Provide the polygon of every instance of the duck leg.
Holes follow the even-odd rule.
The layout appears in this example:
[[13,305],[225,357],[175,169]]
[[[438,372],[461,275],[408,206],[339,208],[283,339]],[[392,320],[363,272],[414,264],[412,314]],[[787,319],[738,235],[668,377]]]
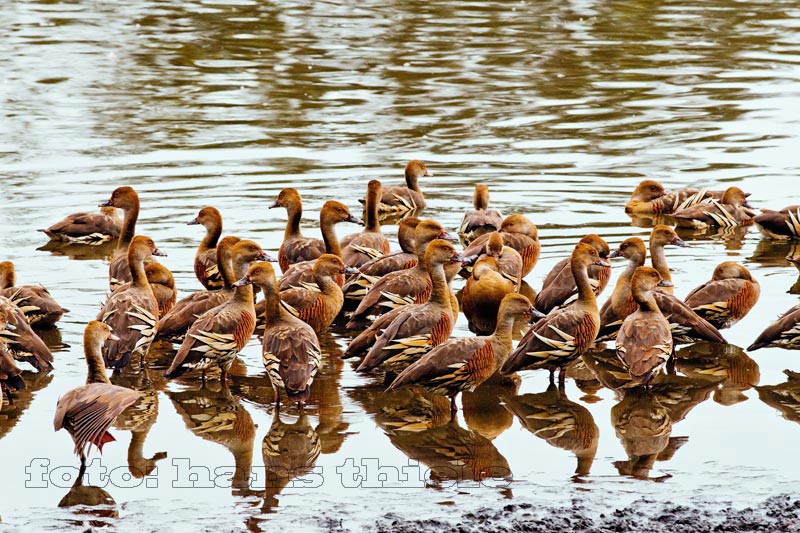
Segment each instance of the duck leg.
[[279,408],[280,404],[280,397],[278,391],[276,387],[273,387],[273,401],[276,410]]
[[563,390],[565,386],[565,382],[566,376],[565,367],[561,366],[563,367],[559,367],[558,382],[559,389]]
[[554,374],[555,376],[555,369],[553,368],[549,370],[549,383],[550,385],[554,385],[555,383]]
[[666,365],[666,370],[668,375],[676,375],[676,354],[674,344],[671,353]]
[[450,408],[451,418],[454,418],[458,410],[458,408],[456,404],[456,395],[454,394],[450,396]]
[[73,484],[73,487],[83,486],[83,478],[85,474],[86,468],[86,457],[83,449],[80,454],[80,462],[81,462],[78,475]]

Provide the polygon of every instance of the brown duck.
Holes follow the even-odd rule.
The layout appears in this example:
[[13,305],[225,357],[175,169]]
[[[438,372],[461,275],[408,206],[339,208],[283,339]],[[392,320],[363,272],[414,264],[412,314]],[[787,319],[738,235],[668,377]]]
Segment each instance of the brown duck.
[[521,287],[523,266],[524,261],[520,253],[508,246],[504,245],[504,240],[503,235],[499,232],[494,232],[489,234],[484,248],[479,255],[469,255],[469,261],[465,262],[460,274],[468,279],[472,271],[472,265],[477,259],[488,256],[497,259],[499,272],[513,283],[517,293]]
[[[577,296],[577,287],[570,266],[570,258],[565,258],[556,264],[545,278],[541,290],[535,298],[534,305],[540,312],[547,313],[554,309],[571,303]],[[591,265],[588,272],[595,296],[599,296],[608,284],[611,274],[611,267],[602,267]],[[593,246],[598,252],[601,259],[607,259],[610,253],[609,245],[599,235],[591,234],[582,238],[580,242]]]
[[69,391],[58,400],[54,422],[54,428],[56,432],[63,428],[71,435],[75,445],[75,454],[80,457],[81,464],[76,483],[80,483],[86,468],[86,458],[93,443],[102,454],[103,445],[116,439],[108,431],[116,418],[139,398],[139,393],[130,389],[110,384],[101,354],[101,349],[107,341],[115,342],[116,338],[108,325],[97,321],[90,321],[84,332],[84,347],[88,373],[86,384]]
[[723,192],[692,189],[677,189],[668,192],[660,183],[654,180],[643,180],[634,190],[625,208],[626,213],[633,215],[640,215],[649,216],[675,213],[680,210],[696,205],[709,198],[721,199]]
[[751,275],[748,269],[737,263],[728,261],[720,264],[715,268],[711,280],[695,288],[685,299],[685,303],[699,315],[719,329],[731,327],[745,316],[754,306],[760,297],[760,285]]
[[512,342],[512,330],[515,320],[520,317],[532,318],[535,310],[527,298],[518,294],[509,294],[502,301],[497,319],[497,326],[492,335],[467,338],[450,339],[434,348],[400,373],[387,390],[391,391],[403,386],[418,385],[449,397],[451,402],[451,413],[456,411],[455,397],[462,391],[471,391],[497,372],[506,360],[511,350]]
[[359,267],[371,260],[385,255],[390,252],[390,242],[382,233],[378,214],[378,210],[382,189],[381,181],[371,180],[368,184],[365,207],[365,225],[363,230],[359,233],[348,235],[342,238],[340,242],[342,249],[342,257],[346,266]]
[[[145,275],[157,301],[159,319],[166,315],[175,305],[177,296],[177,291],[175,286],[174,277],[167,267],[159,263],[153,262],[145,265]],[[114,291],[127,290],[133,283],[127,282],[118,286]]]
[[697,228],[749,226],[753,224],[753,213],[747,204],[747,196],[739,187],[728,187],[719,201],[712,199],[708,202],[699,204],[676,212],[672,215],[677,221],[678,226]]
[[550,379],[552,383],[555,369],[559,368],[559,384],[563,384],[566,376],[564,369],[569,363],[582,355],[593,343],[600,327],[600,319],[595,297],[587,269],[592,265],[603,267],[608,265],[605,259],[601,259],[596,249],[589,244],[578,243],[571,256],[571,265],[572,273],[578,287],[578,299],[567,307],[552,312],[545,318],[537,322],[523,337],[514,351],[502,367],[502,372],[508,374],[519,370],[547,368],[550,372]]
[[424,196],[419,187],[418,180],[421,177],[429,177],[434,175],[428,170],[424,162],[417,160],[410,160],[405,167],[405,176],[406,186],[384,187],[380,198],[379,213],[403,213],[424,208],[426,204]]
[[217,265],[216,250],[222,231],[222,216],[216,208],[210,206],[202,208],[196,218],[186,224],[191,225],[201,225],[206,229],[206,233],[197,250],[194,260],[194,271],[197,278],[207,290],[215,290],[223,287],[223,281]]
[[0,343],[16,360],[29,363],[40,372],[49,372],[52,368],[53,357],[48,347],[37,334],[33,331],[24,314],[13,302],[4,296],[0,296]]
[[516,293],[516,288],[513,282],[502,275],[496,258],[489,256],[483,256],[473,266],[471,275],[467,280],[463,290],[461,303],[464,314],[468,321],[470,331],[479,335],[488,335],[496,329],[498,312],[501,303],[507,294]]
[[787,311],[765,329],[748,348],[748,351],[754,351],[766,347],[777,347],[787,349],[800,349],[800,305],[796,305]]
[[106,364],[120,370],[126,367],[134,355],[140,356],[140,366],[144,366],[144,359],[155,336],[158,326],[158,304],[146,275],[144,264],[152,255],[162,256],[151,238],[144,236],[135,236],[127,250],[128,257],[126,261],[132,281],[129,287],[113,291],[96,319],[108,325],[116,332],[117,340],[111,339],[103,348],[103,354]]
[[[687,247],[688,244],[681,240],[672,228],[664,225],[656,225],[651,232],[649,243],[652,267],[656,269],[664,280],[670,283],[672,282],[671,273],[667,263],[664,247],[668,245],[672,245],[680,247]],[[672,285],[661,287],[660,291],[669,294],[673,294]]]
[[[541,249],[538,237],[538,231],[535,225],[526,217],[520,214],[507,216],[503,221],[499,232],[503,238],[504,245],[514,249],[522,256],[523,262],[521,276],[525,277],[531,272],[538,261]],[[481,255],[484,251],[491,234],[484,234],[473,241],[464,251],[465,256]]]
[[764,237],[771,239],[783,240],[790,239],[800,239],[800,205],[794,205],[783,208],[780,211],[764,209],[761,214],[755,216],[753,220]]
[[[131,281],[128,263],[128,248],[135,235],[136,224],[139,215],[140,203],[138,195],[132,187],[124,186],[114,190],[109,200],[99,207],[112,207],[122,209],[124,213],[122,228],[116,250],[110,261],[109,268],[109,283],[112,291],[126,281]],[[147,262],[153,262],[152,258]]]
[[[182,343],[171,365],[164,375],[169,379],[173,379],[191,370],[202,370],[202,380],[205,380],[206,370],[214,364],[220,368],[222,381],[227,382],[228,372],[240,351],[244,348],[252,336],[255,329],[256,316],[255,315],[253,286],[233,283],[234,291],[230,299],[206,312],[197,319],[188,330]],[[263,257],[264,253],[259,245],[249,240],[240,240],[232,249],[234,273],[239,276],[244,276],[253,258]]]
[[74,243],[96,245],[118,238],[121,232],[122,222],[117,213],[116,207],[101,207],[99,214],[82,212],[72,214],[46,229],[40,229],[52,240],[57,240]]
[[445,264],[462,262],[463,258],[456,252],[452,244],[442,239],[437,239],[430,242],[426,249],[424,262],[428,277],[432,284],[430,297],[426,302],[403,306],[393,317],[392,321],[382,330],[360,365],[356,371],[363,372],[381,366],[394,372],[398,372],[417,360],[424,354],[450,337],[455,321],[455,317],[451,303],[451,293],[448,285],[444,268]]
[[475,186],[473,198],[473,203],[474,209],[466,212],[462,220],[459,230],[459,235],[464,245],[468,245],[476,238],[484,234],[499,231],[501,227],[503,219],[500,213],[496,210],[491,210],[488,208],[489,200],[489,186],[481,183]]
[[33,327],[50,327],[60,320],[63,314],[70,311],[61,307],[52,297],[47,289],[40,285],[36,286],[30,285],[16,286],[15,268],[13,262],[9,261],[0,262],[0,294],[10,300],[24,313],[27,320]]
[[653,293],[657,287],[668,287],[671,283],[663,279],[657,270],[649,267],[638,267],[634,273],[631,284],[633,297],[639,309],[625,318],[616,338],[616,351],[618,356],[627,366],[633,383],[649,388],[653,377],[663,370],[673,351],[672,335],[669,323],[659,309]]
[[[9,393],[13,390],[22,390],[26,388],[25,382],[22,378],[22,373],[15,363],[13,356],[4,341],[0,340],[0,410],[2,410],[3,402],[3,395]],[[7,326],[4,315],[0,314],[0,331],[4,330]],[[9,396],[9,404],[11,400]]]

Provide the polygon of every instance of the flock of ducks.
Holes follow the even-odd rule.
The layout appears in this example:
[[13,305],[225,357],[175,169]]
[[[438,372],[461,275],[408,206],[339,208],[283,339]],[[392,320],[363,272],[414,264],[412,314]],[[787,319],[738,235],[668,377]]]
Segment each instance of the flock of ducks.
[[[194,259],[194,273],[204,289],[178,300],[173,274],[154,258],[162,255],[152,238],[135,233],[141,204],[134,188],[118,187],[98,213],[76,213],[42,231],[51,239],[93,245],[118,239],[109,267],[109,296],[95,319],[85,327],[84,346],[88,374],[86,384],[62,395],[58,403],[53,427],[69,431],[81,462],[81,481],[90,449],[113,440],[108,430],[116,418],[137,400],[138,392],[109,382],[107,367],[117,372],[143,367],[150,346],[157,338],[180,345],[165,378],[198,377],[204,382],[217,374],[223,382],[237,357],[255,333],[262,338],[262,359],[278,409],[282,396],[302,409],[322,360],[319,337],[336,321],[355,333],[342,357],[359,359],[356,372],[383,372],[388,391],[410,386],[448,397],[452,417],[459,392],[472,391],[494,375],[541,369],[549,371],[551,385],[565,386],[566,368],[599,342],[612,341],[628,375],[623,387],[648,390],[657,374],[673,372],[676,345],[697,342],[726,343],[720,331],[735,325],[757,304],[760,286],[745,267],[729,260],[717,266],[711,279],[691,291],[684,301],[674,296],[665,248],[686,245],[669,225],[655,225],[647,242],[632,236],[613,249],[597,234],[586,235],[547,275],[537,294],[521,281],[535,268],[541,249],[536,226],[523,214],[502,215],[489,207],[489,187],[476,185],[473,210],[466,212],[456,238],[435,220],[415,217],[426,204],[418,179],[432,175],[422,161],[412,160],[405,167],[406,186],[384,188],[378,180],[368,182],[361,221],[340,201],[326,201],[320,213],[321,238],[305,237],[301,230],[302,198],[296,189],[284,188],[270,208],[286,209],[287,223],[282,244],[275,259],[252,240],[222,235],[222,217],[215,207],[205,207],[187,224],[204,226],[205,232]],[[724,227],[755,225],[771,239],[800,239],[800,205],[755,213],[738,187],[717,191],[686,189],[667,191],[656,181],[645,180],[635,189],[625,209],[630,215],[671,216],[677,226]],[[59,306],[42,286],[17,285],[12,262],[0,262],[0,398],[26,386],[16,362],[29,363],[40,372],[51,371],[54,359],[36,331],[54,325],[68,310]],[[800,306],[795,306],[757,337],[749,350],[770,346],[800,349]],[[385,214],[403,214],[397,233],[401,251],[392,252],[379,222]],[[601,307],[597,300],[610,281],[613,258],[628,260],[610,296]],[[450,338],[459,311],[465,314],[474,337]],[[339,239],[335,228],[342,223],[362,225],[362,230]],[[451,287],[456,275],[467,279],[459,300]],[[459,253],[454,244],[460,239],[465,248]],[[277,262],[283,275],[279,277],[272,264]],[[645,265],[649,247],[651,266]]]

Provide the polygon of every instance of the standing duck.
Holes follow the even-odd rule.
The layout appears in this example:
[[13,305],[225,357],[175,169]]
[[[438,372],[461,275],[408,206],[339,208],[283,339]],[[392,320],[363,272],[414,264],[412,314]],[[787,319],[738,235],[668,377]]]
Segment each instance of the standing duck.
[[216,290],[223,287],[223,280],[217,264],[216,255],[216,248],[222,232],[222,216],[216,208],[208,206],[201,209],[197,217],[186,224],[191,225],[202,225],[206,229],[206,233],[197,250],[194,260],[194,269],[196,277],[207,290]]
[[96,319],[108,325],[116,332],[116,338],[109,341],[103,348],[103,355],[107,365],[114,365],[116,371],[126,367],[134,355],[140,355],[140,366],[144,366],[144,359],[156,334],[158,323],[158,304],[146,275],[144,264],[153,255],[162,256],[152,239],[145,236],[135,236],[128,247],[126,261],[132,281],[129,287],[113,291]]
[[[145,265],[145,275],[157,301],[158,307],[158,316],[160,320],[165,315],[175,306],[177,295],[177,291],[175,286],[174,277],[167,267],[159,263],[153,262]],[[127,290],[132,284],[132,282],[126,282],[117,287],[113,292]]]
[[54,422],[54,430],[58,431],[63,428],[69,432],[75,444],[75,454],[80,457],[81,464],[76,483],[80,483],[86,468],[86,457],[93,443],[101,453],[104,444],[115,440],[108,430],[116,418],[129,406],[136,402],[139,393],[130,389],[111,384],[107,376],[101,353],[102,346],[108,341],[116,341],[117,339],[108,325],[97,321],[90,321],[84,332],[84,347],[88,373],[86,384],[69,391],[58,400]]
[[765,238],[781,240],[800,238],[800,205],[794,205],[783,208],[780,211],[764,209],[761,214],[755,216],[753,220]]
[[340,242],[342,249],[342,257],[346,265],[353,267],[359,267],[371,260],[386,255],[391,251],[389,241],[382,233],[378,214],[378,210],[382,189],[381,181],[371,180],[368,184],[365,206],[365,225],[363,230],[359,233],[348,235],[342,238]]
[[261,262],[252,265],[245,276],[234,284],[244,286],[253,284],[260,288],[264,294],[266,303],[265,314],[265,329],[262,346],[262,359],[273,388],[274,402],[277,408],[280,401],[279,390],[284,389],[290,402],[297,402],[300,407],[307,401],[310,395],[310,387],[320,366],[321,350],[317,336],[312,327],[293,315],[281,305],[281,299],[274,271],[269,263]]
[[[570,258],[565,258],[556,264],[545,278],[541,290],[535,298],[534,305],[540,312],[549,313],[552,309],[566,305],[572,302],[577,295],[577,286],[570,267]],[[602,267],[591,265],[588,272],[595,296],[599,296],[608,284],[611,274],[611,267]],[[601,259],[608,259],[610,248],[606,241],[596,234],[588,234],[579,241],[593,246],[597,251]]]
[[287,221],[283,241],[278,253],[278,261],[282,271],[285,272],[292,264],[316,258],[324,252],[324,243],[320,247],[318,239],[305,238],[302,234],[300,228],[300,223],[302,216],[302,198],[295,188],[284,188],[269,209],[281,207],[285,208],[287,212]]
[[472,268],[473,261],[486,256],[492,257],[497,260],[499,272],[513,283],[517,293],[521,286],[524,262],[521,254],[514,249],[504,244],[504,236],[499,232],[492,232],[485,241],[485,248],[479,252],[479,255],[469,255],[470,261],[466,262],[460,273],[464,278],[469,278]]
[[497,259],[490,256],[483,256],[473,266],[471,275],[467,280],[463,290],[461,303],[471,331],[479,335],[487,335],[496,329],[499,308],[501,303],[507,294],[515,293],[516,288],[513,282],[502,275]]
[[[538,231],[535,225],[526,217],[520,214],[514,214],[504,218],[499,232],[503,238],[504,245],[514,249],[522,256],[523,264],[521,276],[525,277],[531,272],[538,261],[541,249],[538,237]],[[464,252],[466,257],[483,254],[491,234],[484,234],[471,242]]]
[[426,204],[424,196],[419,187],[418,180],[421,177],[428,177],[433,176],[433,172],[429,172],[424,162],[420,160],[412,160],[407,163],[404,171],[405,175],[406,186],[397,186],[384,188],[380,198],[379,213],[404,213],[424,208]]
[[677,221],[678,226],[696,228],[748,226],[753,224],[753,212],[747,208],[747,196],[739,187],[728,187],[719,201],[713,199],[706,203],[699,204],[676,212],[672,215]]
[[760,295],[760,285],[751,275],[748,269],[737,263],[728,261],[718,265],[715,269],[711,280],[695,288],[685,299],[685,303],[699,315],[719,329],[731,327],[745,316],[751,310],[758,300]]
[[368,371],[381,365],[388,369],[396,372],[402,370],[433,348],[448,339],[455,323],[455,317],[451,304],[451,295],[444,268],[445,263],[457,263],[463,261],[449,242],[437,238],[427,245],[424,262],[432,286],[430,296],[427,302],[403,306],[381,332],[358,368],[358,372]]
[[471,391],[497,372],[506,360],[511,350],[512,342],[512,330],[515,320],[520,317],[532,318],[536,312],[528,299],[520,294],[509,294],[502,301],[497,319],[497,327],[491,336],[451,339],[437,346],[398,375],[387,390],[391,391],[403,386],[420,385],[437,393],[444,394],[450,398],[452,413],[457,410],[455,399],[461,391]]
[[777,347],[787,349],[800,349],[800,305],[796,305],[787,311],[765,329],[748,348],[748,351],[754,351],[766,347]]
[[109,268],[109,283],[112,291],[118,286],[127,281],[131,281],[127,260],[127,254],[128,248],[134,236],[140,209],[140,203],[138,195],[134,189],[128,186],[123,186],[114,190],[109,200],[99,207],[112,207],[122,209],[124,213],[123,223],[117,247],[110,261]]
[[[312,239],[307,239],[291,241],[294,249],[303,248],[302,256],[310,259],[292,263],[288,268],[284,270],[280,282],[280,289],[284,290],[294,286],[298,286],[303,282],[313,282],[313,261],[326,252],[342,258],[342,250],[335,232],[335,224],[342,222],[348,222],[363,225],[363,221],[351,215],[347,206],[337,201],[329,200],[323,206],[320,212],[320,227],[324,240]],[[337,282],[341,287],[344,278],[339,276]]]
[[616,351],[618,356],[627,366],[633,383],[649,388],[654,375],[663,370],[673,351],[672,335],[669,323],[658,308],[653,292],[658,287],[670,286],[670,282],[663,279],[656,269],[648,267],[638,267],[633,276],[631,284],[632,295],[639,308],[625,319],[616,337]]
[[[171,365],[164,375],[169,379],[173,379],[191,370],[201,370],[203,381],[206,376],[206,370],[214,364],[221,369],[221,381],[227,382],[228,372],[240,351],[246,346],[255,329],[255,315],[253,286],[233,283],[234,291],[230,299],[204,313],[190,327]],[[266,256],[259,245],[249,240],[240,240],[232,249],[234,272],[237,276],[244,276],[253,258],[261,259]]]
[[[652,267],[656,269],[664,280],[670,283],[672,282],[671,273],[667,263],[664,247],[668,245],[683,247],[689,246],[684,241],[679,238],[672,228],[664,225],[656,225],[651,232],[649,243]],[[671,285],[668,285],[659,290],[669,294],[673,293]]]
[[15,286],[16,279],[14,265],[11,261],[0,262],[0,294],[10,300],[24,313],[27,320],[33,327],[50,327],[60,320],[63,314],[70,311],[61,307],[52,297],[46,288],[42,286],[25,285],[20,287]]
[[[1,339],[0,342],[0,410],[2,410],[4,394],[8,394],[13,390],[21,390],[25,389],[25,383],[21,376],[22,372],[17,366],[12,355],[7,346]],[[7,326],[4,315],[0,314],[0,331],[4,330]]]
[[676,189],[668,192],[660,183],[654,180],[643,180],[634,190],[625,208],[626,213],[630,215],[650,216],[674,213],[683,209],[694,206],[710,198],[718,200],[722,199],[723,191],[716,191],[700,190],[691,188],[685,189]]
[[503,219],[500,213],[495,210],[489,210],[488,206],[489,202],[489,186],[481,183],[475,186],[473,198],[473,203],[474,209],[466,212],[462,220],[459,230],[459,236],[465,246],[469,245],[474,239],[484,234],[499,231],[502,224]]
[[118,215],[115,207],[101,207],[99,214],[82,212],[72,214],[46,229],[40,229],[52,240],[59,240],[74,243],[96,245],[115,239],[120,236],[122,221]]
[[507,374],[520,370],[546,368],[550,371],[550,379],[552,383],[555,369],[559,368],[559,385],[563,385],[565,380],[565,366],[582,355],[593,343],[600,327],[600,319],[595,297],[587,269],[592,265],[603,267],[608,265],[593,246],[583,243],[578,243],[571,256],[571,267],[578,289],[578,299],[565,308],[553,311],[545,318],[537,322],[523,337],[514,351],[502,367],[502,372]]

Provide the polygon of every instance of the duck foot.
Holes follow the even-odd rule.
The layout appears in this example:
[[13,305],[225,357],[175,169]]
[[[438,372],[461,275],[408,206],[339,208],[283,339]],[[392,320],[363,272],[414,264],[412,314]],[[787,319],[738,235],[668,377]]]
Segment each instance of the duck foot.
[[555,383],[555,378],[554,380],[555,373],[555,369],[550,369],[549,374],[549,383],[550,385],[554,385]]

